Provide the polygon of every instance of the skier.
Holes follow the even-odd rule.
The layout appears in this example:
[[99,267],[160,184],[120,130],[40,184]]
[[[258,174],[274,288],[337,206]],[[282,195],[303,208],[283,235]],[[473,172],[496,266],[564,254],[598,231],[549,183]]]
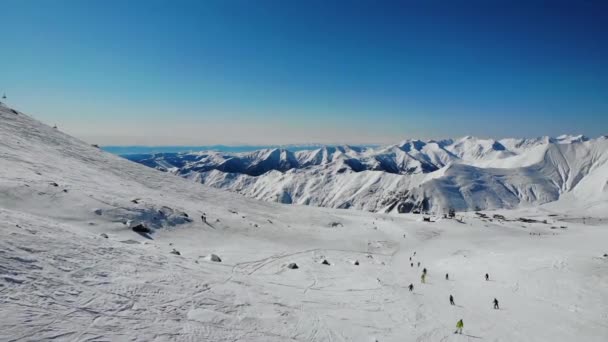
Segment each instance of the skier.
[[412,283],[408,286],[409,291],[412,292],[414,287]]
[[456,326],[457,329],[456,330],[454,333],[456,334],[457,333],[462,334],[462,330],[464,326],[463,321],[461,318],[457,323]]
[[450,294],[449,300],[451,305],[455,305],[453,296],[451,295]]
[[414,252],[413,254],[415,257],[416,253],[416,252]]
[[426,276],[427,275],[423,273],[421,276],[421,283],[425,283]]
[[427,274],[427,270],[425,267],[423,270],[423,274],[427,275],[425,274]]
[[485,275],[485,280],[488,281],[489,281],[489,275],[487,272]]
[[413,265],[415,264],[411,263],[411,267],[413,267]]
[[417,265],[419,268],[421,263],[419,262],[418,262]]
[[448,273],[446,273],[445,278],[447,280],[449,280],[449,276]]
[[412,259],[412,257],[409,257],[410,262]]
[[494,306],[494,309],[499,310],[499,304],[497,299],[495,297],[493,302]]
[[204,214],[202,215],[201,216],[202,222],[204,223],[208,222],[206,220],[206,215]]

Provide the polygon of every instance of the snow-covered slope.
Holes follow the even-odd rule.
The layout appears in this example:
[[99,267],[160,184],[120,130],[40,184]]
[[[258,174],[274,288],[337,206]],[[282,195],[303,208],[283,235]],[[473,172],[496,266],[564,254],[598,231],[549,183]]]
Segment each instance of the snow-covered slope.
[[[205,152],[190,154],[169,154],[128,156],[131,160],[185,177],[214,187],[231,190],[252,198],[285,203],[304,204],[335,208],[354,208],[372,211],[394,211],[407,212],[417,209],[444,212],[451,208],[463,210],[509,208],[553,202],[571,191],[594,170],[603,167],[608,160],[608,142],[606,138],[589,139],[583,136],[561,136],[556,138],[514,139],[495,140],[466,137],[456,140],[429,141],[407,140],[396,145],[380,148],[324,147],[316,150],[291,153],[286,150],[263,150],[252,153],[228,154]],[[590,179],[586,187],[593,190],[595,182]]]
[[[457,220],[419,221],[419,215],[392,215],[262,202],[202,185],[113,156],[47,126],[22,113],[0,106],[0,318],[0,341],[436,341],[605,341],[608,336],[608,258],[604,257],[608,226],[599,218],[584,218],[574,211],[568,215],[546,208],[499,212],[506,220],[465,214]],[[130,228],[140,222],[151,228],[151,234],[138,234]],[[590,169],[589,176],[605,181],[605,168]],[[453,335],[455,322],[464,319],[464,335]],[[605,189],[593,188],[594,202],[605,198]],[[425,285],[419,282],[423,267],[428,271]],[[500,301],[500,310],[491,309],[494,297]],[[221,262],[211,262],[211,253],[220,256]],[[391,174],[396,183],[404,181],[398,174]],[[454,295],[456,306],[449,305],[448,296]],[[420,174],[432,181],[443,177]],[[288,269],[289,263],[297,263],[299,269]],[[520,217],[537,220],[521,222]],[[490,282],[482,279],[489,272]],[[414,283],[413,293],[406,287]]]

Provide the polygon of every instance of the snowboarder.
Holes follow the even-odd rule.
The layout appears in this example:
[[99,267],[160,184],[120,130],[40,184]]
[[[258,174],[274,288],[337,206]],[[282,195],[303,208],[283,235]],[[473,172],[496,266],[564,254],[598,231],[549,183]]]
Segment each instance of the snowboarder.
[[451,294],[449,298],[450,304],[451,305],[455,305],[453,296]]
[[412,283],[408,286],[409,291],[412,292],[414,287]]
[[421,283],[425,283],[426,276],[427,275],[423,273],[421,276]]
[[456,326],[457,329],[456,330],[454,333],[456,334],[457,333],[462,334],[462,330],[464,326],[463,321],[461,318],[457,323]]
[[489,281],[489,275],[487,272],[485,275],[485,280],[488,281]]
[[445,275],[445,279],[448,280],[449,280],[449,276],[447,272]]
[[494,306],[494,309],[499,310],[499,304],[497,299],[495,297],[493,302]]

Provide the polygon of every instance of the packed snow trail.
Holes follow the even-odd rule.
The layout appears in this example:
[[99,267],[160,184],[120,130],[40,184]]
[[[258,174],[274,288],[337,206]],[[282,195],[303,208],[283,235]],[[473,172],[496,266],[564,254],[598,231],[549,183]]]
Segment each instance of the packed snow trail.
[[[608,260],[605,256],[608,228],[602,217],[580,223],[577,216],[563,216],[560,209],[535,208],[501,212],[509,221],[465,215],[462,224],[455,220],[421,221],[419,215],[386,215],[259,202],[203,186],[118,158],[42,124],[25,115],[0,106],[0,318],[0,341],[203,341],[474,341],[480,339],[491,341],[605,341],[608,337]],[[135,223],[144,223],[154,231],[148,237],[138,234],[129,228]],[[464,319],[464,335],[453,335],[457,320]],[[423,267],[428,269],[427,284],[419,283]],[[500,300],[501,310],[492,309],[492,298]],[[212,253],[221,257],[222,262],[207,261]],[[532,218],[540,222],[522,223],[518,217]],[[449,305],[449,295],[455,295],[456,306]],[[288,263],[297,263],[299,269],[287,269]],[[412,282],[415,287],[412,293],[406,287]],[[490,281],[483,280],[484,273],[490,273]],[[208,223],[200,221],[204,212]]]

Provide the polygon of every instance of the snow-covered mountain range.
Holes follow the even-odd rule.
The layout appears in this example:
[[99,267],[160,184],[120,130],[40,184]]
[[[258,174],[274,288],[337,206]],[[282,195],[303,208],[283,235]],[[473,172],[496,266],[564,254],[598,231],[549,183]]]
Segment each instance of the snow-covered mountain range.
[[285,149],[267,149],[244,153],[225,153],[209,151],[194,153],[170,153],[126,156],[130,160],[218,188],[227,189],[253,198],[284,203],[302,204],[335,208],[354,208],[377,212],[446,211],[450,208],[462,210],[513,208],[523,205],[541,204],[558,200],[562,195],[573,192],[582,198],[608,199],[608,174],[606,170],[608,158],[608,138],[604,136],[593,139],[580,135],[564,135],[555,138],[547,137],[528,139],[482,139],[468,136],[458,139],[436,140],[405,140],[398,144],[379,148],[339,146],[292,152]]

